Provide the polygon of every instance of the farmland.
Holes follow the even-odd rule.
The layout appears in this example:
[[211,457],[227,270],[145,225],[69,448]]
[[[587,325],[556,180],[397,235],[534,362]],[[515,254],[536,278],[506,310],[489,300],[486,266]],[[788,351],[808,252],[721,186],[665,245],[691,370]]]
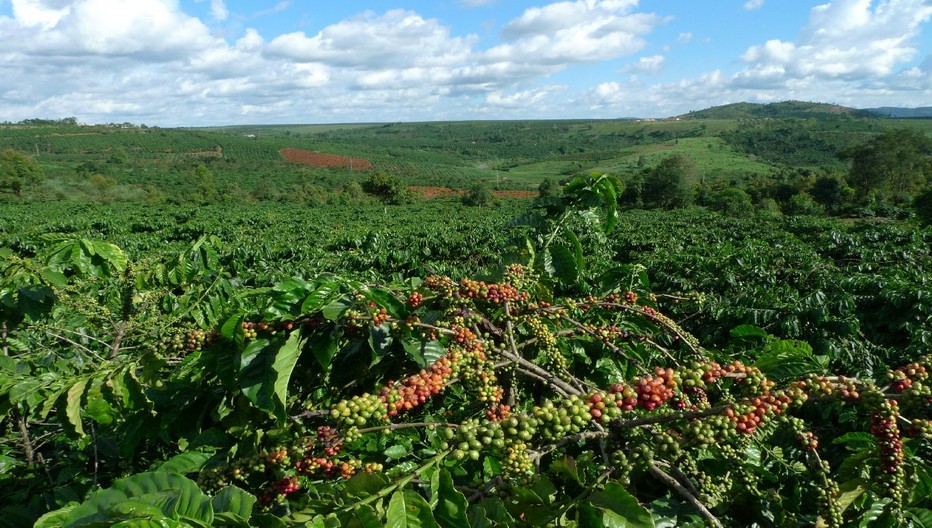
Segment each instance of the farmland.
[[[263,126],[179,129],[46,123],[0,126],[0,148],[18,171],[0,204],[0,402],[4,410],[0,448],[0,526],[116,526],[604,526],[927,526],[932,513],[932,402],[928,377],[932,339],[932,228],[922,205],[929,188],[928,120],[897,121],[796,104],[770,107],[730,106],[669,121],[545,121]],[[865,159],[881,164],[884,145],[917,143],[909,168],[885,181],[858,172]],[[488,190],[494,201],[468,200]]]

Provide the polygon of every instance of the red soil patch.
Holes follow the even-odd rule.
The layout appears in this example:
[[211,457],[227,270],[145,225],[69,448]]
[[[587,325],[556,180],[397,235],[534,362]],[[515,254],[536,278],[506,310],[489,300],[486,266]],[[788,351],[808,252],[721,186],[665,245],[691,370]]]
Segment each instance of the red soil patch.
[[[464,195],[466,191],[462,190],[457,191],[448,187],[436,186],[408,186],[409,190],[429,199],[433,198]],[[492,190],[491,192],[494,196],[506,198],[534,198],[540,194],[535,191],[507,190]]]
[[279,150],[280,155],[288,161],[298,163],[306,164],[317,167],[342,167],[354,170],[363,170],[372,169],[372,164],[369,160],[317,152],[294,148],[287,148]]

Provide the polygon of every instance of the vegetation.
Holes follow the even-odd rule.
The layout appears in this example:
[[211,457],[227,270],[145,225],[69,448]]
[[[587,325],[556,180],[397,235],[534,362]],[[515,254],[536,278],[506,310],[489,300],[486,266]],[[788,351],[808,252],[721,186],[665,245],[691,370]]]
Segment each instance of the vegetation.
[[[919,121],[905,129],[883,120],[847,114],[787,122],[777,115],[740,121],[452,123],[166,131],[139,127],[83,127],[70,120],[7,125],[1,136],[15,164],[42,170],[0,207],[0,526],[619,526],[928,526],[932,513],[932,394],[928,380],[932,339],[932,233],[928,218],[928,153]],[[806,132],[837,130],[836,140],[815,146],[807,164],[833,150],[831,162],[795,166],[790,152],[760,172],[719,174],[709,169],[734,158],[760,168],[736,146],[739,138],[779,137],[787,125]],[[373,168],[302,165],[280,157],[287,147],[328,160],[369,160]],[[405,187],[433,182],[465,193],[418,201]],[[493,194],[507,188],[539,190],[535,200]],[[865,167],[884,167],[876,181],[855,176]],[[617,175],[590,170],[607,165],[619,168]],[[784,105],[771,110],[804,112],[800,106]]]

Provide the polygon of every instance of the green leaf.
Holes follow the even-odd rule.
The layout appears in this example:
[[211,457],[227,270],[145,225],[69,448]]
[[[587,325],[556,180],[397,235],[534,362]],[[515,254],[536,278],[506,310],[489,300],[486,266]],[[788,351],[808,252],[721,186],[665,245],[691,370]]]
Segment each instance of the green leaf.
[[570,242],[570,245],[573,251],[573,256],[576,263],[576,266],[580,272],[585,268],[585,260],[582,246],[576,235],[571,230],[567,229],[564,234]]
[[590,497],[591,503],[603,511],[603,521],[607,527],[630,528],[654,528],[655,524],[650,512],[638,503],[637,499],[630,494],[619,484],[613,482],[606,485],[604,489]]
[[321,333],[312,335],[308,340],[308,346],[312,351],[315,358],[320,366],[325,370],[329,369],[333,358],[339,349],[339,344],[337,339],[328,334]]
[[242,353],[242,365],[240,371],[240,384],[242,392],[257,407],[274,415],[280,423],[285,423],[286,417],[287,388],[294,368],[302,352],[304,341],[299,332],[293,332],[284,343],[279,339],[271,343],[264,339],[257,339],[249,343]]
[[413,337],[409,337],[402,341],[403,348],[408,355],[418,366],[422,368],[447,354],[447,350],[435,339],[430,341]]
[[378,492],[388,485],[387,479],[379,473],[361,472],[353,476],[347,483],[344,493],[349,497],[357,499],[361,499]]
[[81,436],[85,435],[84,434],[81,415],[81,402],[89,379],[83,379],[74,384],[66,393],[65,412],[68,421],[74,429],[74,432]]
[[345,311],[355,304],[355,302],[347,297],[343,297],[332,302],[322,309],[322,313],[325,318],[331,321],[337,321]]
[[730,336],[733,338],[759,338],[766,339],[769,334],[764,330],[756,326],[744,324],[746,325],[740,325],[734,328],[730,332]]
[[389,351],[394,341],[391,327],[389,323],[385,323],[377,327],[371,327],[368,340],[371,349],[377,357],[385,356]]
[[302,314],[312,314],[318,312],[327,304],[332,303],[334,296],[339,294],[340,285],[338,281],[334,280],[320,285],[304,299],[301,308]]
[[360,290],[362,294],[366,299],[375,303],[381,308],[385,308],[389,315],[396,318],[403,318],[407,316],[407,309],[404,303],[398,300],[392,292],[379,288],[369,288]]
[[848,444],[853,449],[861,449],[871,447],[876,445],[876,439],[872,434],[861,432],[850,432],[836,438],[832,442],[833,445],[842,444]]
[[114,271],[122,273],[126,268],[128,263],[128,259],[124,252],[117,246],[111,243],[102,241],[89,241],[88,245],[94,254],[101,257]]
[[[368,505],[361,505],[363,506],[356,507],[353,512],[354,519],[361,528],[382,528],[383,525],[378,515],[374,509]],[[354,526],[351,523],[350,526]]]
[[859,528],[869,528],[871,523],[881,517],[889,504],[893,502],[891,498],[879,498],[872,496],[872,500],[867,510],[862,514]]
[[114,412],[112,407],[104,396],[102,392],[103,379],[97,378],[86,393],[86,402],[85,410],[89,416],[99,424],[103,425],[107,425],[113,422],[114,418]]
[[172,457],[158,466],[157,470],[165,472],[175,473],[183,475],[200,471],[209,459],[211,455],[200,452],[188,452],[176,455]]
[[768,343],[754,365],[770,378],[776,380],[782,380],[813,372],[820,372],[823,368],[823,364],[814,357],[811,346],[804,342],[795,340],[775,340]]
[[576,461],[573,457],[565,456],[555,460],[551,463],[550,470],[554,472],[563,474],[579,484],[582,484],[579,473]]
[[455,489],[451,474],[445,469],[439,470],[439,486],[437,496],[438,499],[433,511],[435,519],[442,527],[465,528],[469,528],[469,523],[467,517],[468,503],[467,499],[459,490]]
[[237,312],[231,316],[224,322],[221,324],[220,333],[222,337],[230,341],[234,341],[236,334],[242,335],[242,325],[245,315],[243,312]]
[[150,519],[132,519],[112,525],[112,528],[187,528],[191,525],[180,523],[182,522],[170,519],[160,519],[156,520]]
[[75,504],[71,504],[61,508],[47,513],[43,515],[34,523],[33,528],[62,528],[69,513],[79,505]]
[[843,512],[861,495],[869,488],[869,484],[863,479],[858,478],[850,480],[839,485],[839,494],[836,500],[841,512]]
[[146,498],[148,505],[157,502],[161,506],[160,511],[165,517],[187,519],[200,524],[210,524],[213,520],[213,511],[210,499],[200,490],[195,482],[183,476],[173,473],[156,471],[137,474],[127,478],[115,481],[110,488],[96,492],[86,501],[71,511],[66,519],[64,528],[73,528],[96,525],[121,514],[121,508],[130,502]]
[[574,256],[565,246],[557,245],[549,247],[547,252],[550,256],[550,261],[553,275],[565,284],[574,284],[578,278],[579,272],[579,266]]
[[390,460],[399,459],[409,455],[411,452],[411,448],[400,444],[396,444],[388,448],[384,451],[384,455]]
[[253,507],[257,499],[251,494],[235,486],[230,485],[224,488],[213,497],[212,501],[212,506],[215,513],[224,513],[233,514],[243,519],[247,519],[251,516]]
[[386,513],[386,528],[394,528],[439,527],[431,512],[429,504],[420,494],[410,490],[401,490],[394,493],[391,498]]
[[917,528],[932,528],[932,510],[921,508],[911,508],[906,511],[906,515],[916,524]]

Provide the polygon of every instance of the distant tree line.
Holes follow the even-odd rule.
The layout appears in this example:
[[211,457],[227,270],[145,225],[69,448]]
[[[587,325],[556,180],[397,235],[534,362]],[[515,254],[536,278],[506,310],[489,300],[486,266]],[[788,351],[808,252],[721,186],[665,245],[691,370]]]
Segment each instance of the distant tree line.
[[718,180],[710,184],[700,179],[691,160],[680,154],[667,157],[654,167],[642,167],[640,171],[626,178],[627,190],[621,198],[622,203],[632,206],[672,209],[695,205],[705,206],[728,214],[743,215],[756,209],[788,214],[876,214],[913,207],[920,219],[926,218],[932,224],[932,140],[926,134],[908,129],[898,129],[885,132],[866,142],[841,150],[836,157],[847,165],[847,170],[819,169],[799,169],[786,171],[773,177],[754,177],[743,183]]

